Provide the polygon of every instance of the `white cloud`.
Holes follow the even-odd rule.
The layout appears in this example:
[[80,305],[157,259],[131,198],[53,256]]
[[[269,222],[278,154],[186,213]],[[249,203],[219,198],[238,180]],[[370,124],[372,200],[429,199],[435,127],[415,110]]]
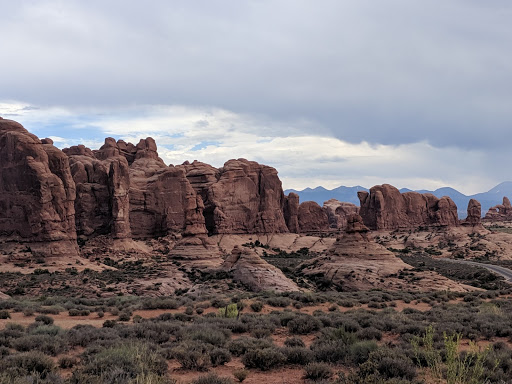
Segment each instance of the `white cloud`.
[[[367,187],[384,183],[415,189],[434,189],[445,186],[452,186],[467,194],[485,191],[503,180],[500,173],[493,172],[493,159],[481,151],[448,147],[438,148],[426,142],[397,145],[374,145],[366,142],[352,143],[322,134],[305,134],[299,128],[305,121],[271,121],[254,116],[239,114],[218,108],[204,108],[181,106],[144,106],[110,111],[98,110],[69,110],[37,108],[21,103],[2,103],[0,107],[0,115],[7,111],[22,112],[19,119],[27,128],[38,127],[38,121],[44,120],[45,129],[40,132],[40,136],[49,136],[60,148],[81,143],[94,149],[100,147],[105,136],[113,136],[136,144],[140,138],[153,137],[157,143],[160,155],[167,164],[180,164],[185,161],[199,160],[219,167],[231,158],[245,158],[276,167],[285,188],[301,189],[321,185],[327,188],[332,188],[342,185],[361,185]],[[60,126],[58,135],[52,132],[52,121]],[[87,126],[100,127],[90,132]]]

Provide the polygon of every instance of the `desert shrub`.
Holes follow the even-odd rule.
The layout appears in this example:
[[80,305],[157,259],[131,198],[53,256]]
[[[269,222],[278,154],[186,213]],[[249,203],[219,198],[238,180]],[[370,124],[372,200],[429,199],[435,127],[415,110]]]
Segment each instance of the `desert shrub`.
[[332,369],[328,364],[319,362],[315,362],[305,365],[305,371],[304,378],[309,379],[315,381],[321,380],[325,380],[329,379],[332,375]]
[[375,351],[378,347],[374,341],[360,341],[353,344],[349,347],[349,358],[352,363],[359,365],[367,361],[371,352]]
[[226,377],[220,377],[214,373],[210,373],[208,374],[200,377],[192,381],[192,384],[231,384],[233,383],[231,379]]
[[118,321],[126,322],[130,321],[130,320],[132,313],[128,311],[123,311],[119,313]]
[[289,330],[292,334],[308,334],[315,331],[319,330],[321,326],[321,322],[316,318],[312,316],[306,315],[301,315],[303,316],[298,316],[294,318],[288,322],[287,326]]
[[117,323],[117,321],[113,320],[105,320],[103,323],[102,327],[105,328],[111,328],[115,327],[115,326]]
[[256,368],[264,371],[281,366],[286,362],[286,358],[284,354],[275,347],[267,347],[269,348],[256,349],[252,349],[245,353],[242,358],[242,362],[246,368]]
[[179,302],[174,299],[170,298],[161,298],[155,297],[157,298],[149,298],[144,300],[142,304],[142,308],[147,310],[158,309],[176,309],[180,307]]
[[188,315],[193,315],[194,311],[194,308],[191,306],[187,306],[185,310],[185,314]]
[[224,300],[219,298],[214,298],[211,302],[211,306],[215,308],[220,308],[225,307],[229,304]]
[[249,371],[245,369],[238,369],[233,372],[233,376],[239,381],[237,382],[242,382],[248,377],[249,373]]
[[363,377],[379,377],[387,380],[390,379],[401,379],[411,381],[416,377],[416,371],[411,360],[398,350],[384,347],[371,352],[367,361],[363,364],[360,367],[359,375]]
[[59,327],[55,325],[40,325],[34,328],[29,328],[29,331],[31,335],[46,335],[55,336],[59,335],[63,333],[63,330]]
[[41,334],[43,335],[26,335],[16,339],[12,340],[12,347],[16,350],[22,352],[35,351],[39,351],[54,356],[58,354],[64,350],[64,345],[63,341],[60,337],[56,337],[49,335]]
[[9,319],[11,318],[10,314],[8,310],[0,310],[0,319]]
[[67,356],[63,356],[58,360],[58,364],[60,368],[64,369],[68,369],[73,367],[77,364],[77,360],[75,357]]
[[101,340],[114,340],[119,339],[119,335],[115,329],[109,328],[96,328],[90,325],[80,325],[75,326],[69,330],[66,335],[67,343],[72,346],[80,346],[84,347],[88,346],[94,342]]
[[73,308],[68,311],[69,316],[87,316],[90,314],[90,310],[86,309],[79,309]]
[[46,378],[50,373],[54,371],[55,366],[51,358],[40,352],[29,351],[29,352],[21,353],[5,357],[0,362],[0,372],[12,371],[16,372],[16,376],[20,376],[32,374],[39,374],[42,379]]
[[263,310],[264,304],[260,301],[256,301],[250,304],[250,308],[255,312],[261,312],[262,308]]
[[9,355],[11,354],[9,348],[5,347],[6,346],[1,346],[0,349],[0,358],[4,358],[4,357]]
[[360,330],[356,333],[357,338],[364,340],[379,340],[379,342],[382,338],[382,332],[374,327],[372,326],[370,327],[364,328]]
[[44,314],[48,315],[49,314],[57,315],[65,310],[63,307],[59,306],[52,306],[44,307],[45,306],[38,308],[37,312],[41,313],[39,314]]
[[279,307],[283,308],[287,307],[291,304],[291,300],[289,298],[285,297],[275,296],[277,297],[270,297],[265,300],[266,304],[267,304],[274,307]]
[[234,303],[227,305],[224,307],[219,308],[218,312],[218,316],[220,317],[227,318],[237,318],[239,314],[239,310],[238,309],[237,304]]
[[294,336],[295,337],[288,338],[284,341],[284,345],[288,347],[305,347],[305,343],[304,342],[300,337]]
[[199,324],[191,327],[184,328],[178,333],[177,338],[180,340],[194,340],[210,344],[216,346],[223,346],[230,337],[230,332],[226,330],[219,329],[213,328],[203,324]]
[[227,348],[231,354],[238,357],[241,356],[251,349],[259,349],[272,347],[273,345],[272,341],[267,339],[257,339],[249,337],[244,336],[237,339],[232,340],[227,343]]
[[203,371],[207,370],[211,364],[210,352],[213,346],[196,341],[184,341],[172,350],[172,354],[184,369]]
[[285,355],[287,363],[292,364],[306,365],[314,360],[314,354],[311,350],[304,347],[300,347],[296,346],[297,347],[286,347],[281,349],[281,352]]
[[251,336],[256,338],[258,339],[262,339],[270,337],[271,333],[272,334],[271,330],[266,328],[261,328],[260,327],[253,329],[251,332]]
[[219,348],[215,347],[209,352],[211,364],[215,367],[218,366],[223,365],[228,362],[231,361],[231,355],[229,351],[227,349],[223,348]]
[[54,319],[52,317],[45,315],[37,315],[34,320],[37,322],[44,323],[42,324],[50,325],[54,323]]
[[[101,377],[107,372],[122,371],[128,379],[135,379],[150,375],[159,376],[164,376],[167,372],[167,361],[161,356],[147,343],[126,343],[101,350],[97,353],[89,355],[83,369],[77,372],[89,377]],[[119,382],[117,381],[105,381],[108,382]]]

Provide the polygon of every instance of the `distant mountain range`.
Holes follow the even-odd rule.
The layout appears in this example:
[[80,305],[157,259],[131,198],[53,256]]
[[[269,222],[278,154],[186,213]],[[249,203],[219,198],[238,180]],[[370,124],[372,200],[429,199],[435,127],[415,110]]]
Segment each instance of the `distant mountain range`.
[[[458,214],[460,218],[465,218],[467,214],[466,210],[469,200],[473,198],[479,201],[482,206],[482,215],[484,215],[490,207],[501,204],[504,196],[512,198],[512,181],[507,181],[499,184],[488,191],[468,196],[452,188],[448,187],[439,188],[434,191],[424,190],[417,190],[417,192],[424,193],[431,193],[437,197],[448,196],[455,202],[458,208]],[[320,186],[313,189],[309,188],[299,191],[291,189],[285,190],[285,194],[292,192],[298,193],[301,202],[308,201],[314,201],[322,206],[325,201],[334,198],[340,201],[349,202],[359,206],[359,200],[357,197],[357,191],[367,191],[370,189],[360,186],[350,187],[342,186],[329,190]],[[413,191],[403,187],[399,192]]]

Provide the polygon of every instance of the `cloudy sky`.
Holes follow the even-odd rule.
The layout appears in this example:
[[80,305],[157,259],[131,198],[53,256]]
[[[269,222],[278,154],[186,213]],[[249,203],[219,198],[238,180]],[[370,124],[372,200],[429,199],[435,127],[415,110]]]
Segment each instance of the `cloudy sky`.
[[98,148],[106,135],[133,141],[149,136],[156,138],[161,156],[168,164],[197,159],[220,167],[227,159],[243,157],[277,167],[285,188],[326,187],[361,185],[368,187],[385,182],[414,189],[452,186],[468,194],[488,190],[499,182],[512,179],[509,169],[512,129],[512,2],[506,0],[223,0],[172,1],[166,0],[18,1],[0,0],[2,15],[0,26],[0,116],[18,121],[40,137],[52,137],[59,148],[79,143]]

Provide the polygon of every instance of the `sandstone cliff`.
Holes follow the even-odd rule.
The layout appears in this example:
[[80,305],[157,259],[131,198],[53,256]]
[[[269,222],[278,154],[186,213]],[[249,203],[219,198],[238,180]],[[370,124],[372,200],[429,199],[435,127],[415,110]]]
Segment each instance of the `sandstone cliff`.
[[66,156],[52,144],[51,140],[47,139],[42,141],[30,133],[19,124],[10,120],[0,119],[0,241],[6,243],[29,243],[33,253],[47,255],[77,255],[74,202],[76,195],[75,186]]
[[283,213],[285,199],[281,183],[274,168],[243,159],[227,161],[220,169],[196,161],[178,166],[185,170],[188,179],[198,195],[203,199],[205,221],[209,234],[278,233],[288,232]]
[[410,228],[421,226],[456,226],[459,224],[456,205],[449,197],[445,196],[440,199],[430,193],[422,194],[415,192],[408,192],[401,194],[398,189],[387,184],[372,187],[369,193],[365,191],[358,192],[358,196],[360,201],[360,214],[367,226],[372,230],[387,229]]

